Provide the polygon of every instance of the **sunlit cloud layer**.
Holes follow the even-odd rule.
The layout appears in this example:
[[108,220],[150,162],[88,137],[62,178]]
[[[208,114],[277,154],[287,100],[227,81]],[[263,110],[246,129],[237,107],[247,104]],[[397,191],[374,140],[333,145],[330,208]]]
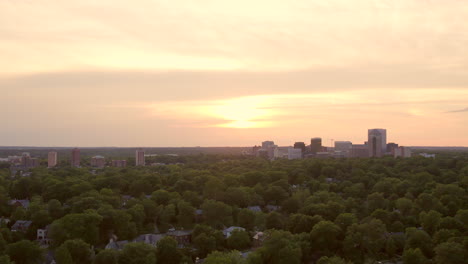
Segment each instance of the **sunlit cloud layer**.
[[137,2],[102,0],[67,1],[59,0],[0,0],[0,89],[2,101],[0,105],[0,145],[133,146],[252,145],[268,138],[284,145],[318,136],[361,142],[365,140],[367,127],[384,127],[389,129],[389,139],[408,145],[468,145],[468,44],[467,1],[403,0],[289,0],[176,0],[142,0]]

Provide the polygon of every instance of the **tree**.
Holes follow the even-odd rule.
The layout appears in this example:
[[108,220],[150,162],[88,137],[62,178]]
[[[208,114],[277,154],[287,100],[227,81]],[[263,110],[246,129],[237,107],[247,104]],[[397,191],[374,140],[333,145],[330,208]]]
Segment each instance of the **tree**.
[[428,263],[428,260],[424,255],[419,248],[412,249],[410,248],[405,250],[403,256],[403,260],[405,264],[424,264]]
[[237,216],[237,221],[239,226],[242,227],[246,228],[247,230],[251,230],[254,228],[255,224],[255,220],[256,216],[254,212],[248,209],[244,209],[246,208],[240,210]]
[[117,264],[118,262],[118,252],[114,250],[109,249],[105,249],[105,250],[100,251],[96,256],[93,263],[96,264]]
[[428,234],[432,235],[436,232],[441,221],[442,216],[439,212],[432,210],[427,213],[423,212],[421,212],[419,216],[420,222],[423,228]]
[[231,236],[227,239],[226,243],[228,248],[233,249],[241,250],[249,247],[250,245],[250,239],[249,235],[246,231],[238,230],[234,230],[231,234]]
[[343,213],[339,215],[338,215],[335,220],[334,223],[340,227],[342,231],[342,232],[346,232],[347,228],[353,224],[357,223],[358,221],[357,217],[354,214],[350,213]]
[[35,264],[40,261],[42,261],[44,257],[44,253],[37,243],[27,240],[22,240],[15,243],[10,244],[7,246],[6,253],[10,256],[11,260],[16,264]]
[[68,240],[59,247],[56,251],[63,252],[61,256],[57,258],[57,264],[66,264],[70,263],[72,264],[91,263],[93,254],[90,245],[79,239],[73,240]]
[[191,206],[188,202],[182,201],[178,203],[177,208],[178,209],[177,220],[179,225],[185,228],[190,228],[192,225],[194,220],[195,214],[195,208]]
[[210,254],[206,258],[203,263],[208,264],[242,264],[246,262],[241,258],[241,253],[237,251],[233,251],[226,253],[221,252],[217,251],[215,251]]
[[461,244],[453,242],[446,242],[439,245],[435,248],[436,255],[435,256],[435,260],[437,264],[454,264],[467,263],[466,257],[468,257],[466,251]]
[[207,223],[213,227],[231,226],[233,221],[232,216],[232,208],[224,203],[212,200],[205,200],[201,207],[202,210]]
[[119,256],[118,263],[121,264],[156,264],[156,253],[153,247],[147,244],[141,242],[139,243],[130,243],[125,245]]
[[6,255],[2,255],[4,256],[0,256],[0,264],[12,264],[11,260],[10,262],[10,257]]
[[54,221],[51,227],[50,235],[55,245],[60,245],[67,240],[76,239],[81,239],[85,242],[92,245],[96,244],[99,238],[99,225],[103,218],[94,211],[89,211],[89,212],[78,214],[69,214],[58,220]]
[[416,249],[414,248],[419,248],[424,255],[429,258],[433,257],[433,246],[431,237],[424,231],[423,230],[419,230],[415,228],[407,228],[406,230],[406,234],[407,238],[405,246],[405,250],[411,248]]
[[317,215],[312,217],[312,216],[305,215],[301,214],[292,214],[294,215],[290,215],[289,220],[288,226],[290,231],[295,234],[301,233],[303,232],[310,233],[310,232],[315,224],[325,219],[321,218],[323,217]]
[[266,217],[265,223],[266,227],[266,229],[283,229],[284,225],[284,221],[283,217],[280,213],[273,211],[274,212],[270,212]]
[[58,247],[55,252],[55,259],[57,264],[73,264],[73,260],[71,255],[67,247]]
[[178,264],[182,256],[179,252],[177,248],[177,241],[171,237],[165,237],[158,241],[157,246],[156,255],[158,262],[163,263],[172,264],[170,263],[177,264]]
[[213,251],[217,248],[216,238],[210,235],[203,233],[199,235],[195,237],[194,236],[193,243],[194,245],[197,249],[197,254],[198,256],[203,258],[204,257],[208,254]]
[[314,226],[310,234],[310,238],[312,242],[312,249],[318,252],[320,252],[326,255],[329,255],[337,251],[340,246],[340,242],[339,242],[338,238],[341,232],[340,227],[329,221],[321,221]]
[[264,243],[263,247],[262,247],[255,252],[250,254],[248,257],[248,263],[258,263],[281,264],[297,264],[301,263],[302,253],[300,245],[294,241],[291,233],[284,231],[273,231],[268,239]]
[[315,263],[320,264],[348,264],[351,262],[348,262],[345,260],[337,256],[329,257],[326,256],[322,257]]

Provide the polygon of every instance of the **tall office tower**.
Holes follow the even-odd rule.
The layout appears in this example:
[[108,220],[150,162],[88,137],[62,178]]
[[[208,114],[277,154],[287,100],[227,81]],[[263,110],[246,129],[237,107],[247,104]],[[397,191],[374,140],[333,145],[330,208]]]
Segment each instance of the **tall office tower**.
[[48,167],[51,168],[56,166],[57,164],[57,152],[53,151],[48,153]]
[[311,139],[311,151],[314,155],[315,154],[322,151],[322,139],[317,137]]
[[295,142],[294,144],[294,148],[297,149],[301,149],[301,150],[303,154],[306,150],[306,146],[304,142]]
[[137,151],[136,149],[136,153],[135,160],[136,164],[134,165],[139,166],[145,166],[145,151],[142,149],[138,149]]
[[75,147],[72,151],[71,156],[71,166],[74,167],[79,167],[80,165],[80,149],[76,148]]
[[386,150],[386,130],[384,129],[369,129],[368,132],[368,141],[369,153],[369,157],[382,157]]

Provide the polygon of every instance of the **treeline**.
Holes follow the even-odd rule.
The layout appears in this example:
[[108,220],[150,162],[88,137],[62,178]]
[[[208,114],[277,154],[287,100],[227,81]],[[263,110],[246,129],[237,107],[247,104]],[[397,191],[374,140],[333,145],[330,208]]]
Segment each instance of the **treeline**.
[[[66,263],[192,263],[198,258],[206,258],[205,263],[368,263],[402,260],[406,263],[466,263],[468,248],[468,155],[458,152],[455,157],[447,155],[434,159],[416,157],[408,159],[317,159],[269,161],[242,157],[207,155],[183,157],[183,164],[162,166],[130,167],[124,169],[106,168],[95,173],[86,168],[35,169],[30,177],[11,177],[7,168],[0,171],[0,215],[11,220],[9,224],[3,223],[0,239],[0,263],[34,263],[47,253],[35,243],[37,229],[50,225],[51,244],[49,250],[54,252],[58,264]],[[113,236],[120,240],[132,240],[141,234],[165,232],[171,228],[193,230],[191,244],[181,248],[174,239],[167,237],[159,241],[156,247],[141,243],[129,243],[120,251],[103,248]],[[29,220],[33,222],[26,233],[12,232],[8,228],[18,220]],[[13,207],[7,203],[13,198],[31,200],[29,208]],[[227,239],[221,230],[230,226],[241,226],[247,231],[236,231]],[[253,235],[258,231],[263,231],[265,240],[253,241]],[[239,253],[231,250],[248,251],[248,256],[241,258]]]

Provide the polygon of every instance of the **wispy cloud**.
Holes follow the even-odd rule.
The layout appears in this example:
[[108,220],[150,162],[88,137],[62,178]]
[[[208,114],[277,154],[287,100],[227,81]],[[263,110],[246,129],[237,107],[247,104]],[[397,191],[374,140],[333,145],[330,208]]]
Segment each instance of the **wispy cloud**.
[[448,113],[453,113],[464,112],[468,112],[468,106],[467,108],[456,110],[445,112]]

